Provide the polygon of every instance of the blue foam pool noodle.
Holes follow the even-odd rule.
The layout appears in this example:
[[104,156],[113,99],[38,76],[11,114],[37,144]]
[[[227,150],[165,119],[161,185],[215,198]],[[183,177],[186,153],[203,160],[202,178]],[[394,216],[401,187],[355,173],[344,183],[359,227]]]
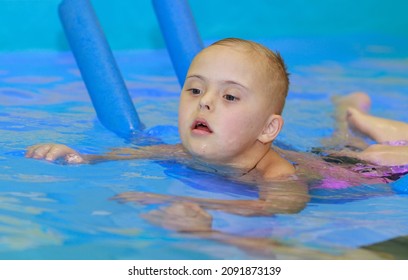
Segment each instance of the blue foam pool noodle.
[[59,15],[68,41],[86,86],[99,120],[105,127],[121,136],[127,136],[143,128],[136,111],[123,79],[108,43],[97,17],[89,0],[63,0],[59,6]]
[[187,0],[153,0],[153,5],[168,51],[180,85],[183,86],[189,67],[195,55],[203,49],[203,44],[198,31],[190,8]]
[[408,174],[405,175],[397,180],[395,182],[391,183],[392,187],[393,190],[399,193],[408,194]]

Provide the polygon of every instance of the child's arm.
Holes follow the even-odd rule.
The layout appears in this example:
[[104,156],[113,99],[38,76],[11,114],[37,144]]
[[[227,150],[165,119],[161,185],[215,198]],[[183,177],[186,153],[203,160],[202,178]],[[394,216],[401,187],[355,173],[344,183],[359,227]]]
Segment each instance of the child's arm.
[[89,155],[81,154],[66,145],[58,144],[40,144],[29,147],[28,148],[25,156],[28,158],[43,159],[50,161],[55,161],[59,159],[63,159],[68,163],[74,164],[91,163],[113,160],[147,159],[156,159],[156,160],[172,158],[187,158],[188,156],[181,145],[165,145],[147,146],[135,148],[122,148],[114,149],[106,154],[98,155]]
[[270,216],[279,213],[296,213],[304,209],[310,198],[308,194],[307,187],[296,181],[290,181],[286,182],[277,182],[271,183],[271,186],[260,186],[259,199],[249,200],[229,200],[206,198],[202,198],[182,196],[166,195],[143,192],[127,192],[116,195],[113,199],[123,202],[133,202],[147,205],[154,204],[185,203],[190,203],[197,204],[204,209],[213,210],[220,210],[226,212],[243,216]]

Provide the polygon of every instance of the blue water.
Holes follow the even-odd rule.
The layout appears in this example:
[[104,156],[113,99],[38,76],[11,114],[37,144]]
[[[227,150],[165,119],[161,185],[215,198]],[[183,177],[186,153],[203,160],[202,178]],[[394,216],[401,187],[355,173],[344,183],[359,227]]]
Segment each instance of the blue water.
[[[253,259],[266,257],[254,251],[249,252],[238,246],[178,233],[149,224],[138,216],[157,207],[126,203],[122,204],[110,199],[115,195],[128,191],[153,192],[163,194],[225,199],[254,199],[257,195],[256,190],[210,175],[189,169],[181,165],[159,163],[149,160],[137,160],[74,166],[52,163],[24,158],[24,148],[35,143],[54,142],[66,144],[84,153],[101,153],[112,147],[129,147],[129,142],[106,130],[97,120],[71,53],[39,52],[0,53],[0,132],[1,138],[0,159],[0,259]],[[286,38],[261,41],[273,49],[279,50],[286,59],[291,73],[291,87],[284,115],[285,127],[278,140],[281,144],[293,149],[305,151],[320,145],[320,140],[333,132],[331,96],[357,90],[367,91],[373,99],[372,114],[407,121],[406,106],[408,102],[408,62],[407,39],[382,38],[304,38],[300,39]],[[387,185],[376,185],[329,191],[312,192],[312,201],[298,214],[279,214],[272,217],[245,217],[213,211],[215,229],[239,236],[270,239],[286,245],[272,253],[276,258],[304,258],[309,250],[323,252],[326,259],[343,252],[408,234],[408,195],[393,193]],[[138,112],[150,135],[158,137],[168,144],[178,143],[177,126],[178,83],[165,50],[139,51],[115,53]],[[284,249],[298,247],[301,253]],[[310,254],[311,259],[323,256]]]

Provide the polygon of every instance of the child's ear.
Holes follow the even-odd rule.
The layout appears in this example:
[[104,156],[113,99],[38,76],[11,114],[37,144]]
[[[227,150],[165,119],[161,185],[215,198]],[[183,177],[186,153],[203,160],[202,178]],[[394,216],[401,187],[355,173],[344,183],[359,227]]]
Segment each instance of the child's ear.
[[281,130],[284,122],[282,116],[280,115],[271,115],[268,119],[266,124],[261,134],[259,135],[258,140],[264,144],[270,143],[271,142],[277,137]]

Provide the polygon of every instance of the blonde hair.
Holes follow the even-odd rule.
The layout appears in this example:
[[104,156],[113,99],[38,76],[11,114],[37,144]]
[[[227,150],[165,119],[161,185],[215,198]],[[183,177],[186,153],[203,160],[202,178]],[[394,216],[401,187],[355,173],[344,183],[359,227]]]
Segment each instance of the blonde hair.
[[275,53],[268,48],[258,43],[251,41],[242,39],[234,38],[227,38],[218,41],[212,44],[211,46],[217,45],[234,47],[236,46],[243,47],[247,49],[263,56],[266,58],[266,69],[269,73],[271,84],[270,89],[273,95],[276,99],[274,103],[274,114],[282,114],[288,92],[289,86],[289,73],[287,72],[287,68],[282,58],[278,52]]

